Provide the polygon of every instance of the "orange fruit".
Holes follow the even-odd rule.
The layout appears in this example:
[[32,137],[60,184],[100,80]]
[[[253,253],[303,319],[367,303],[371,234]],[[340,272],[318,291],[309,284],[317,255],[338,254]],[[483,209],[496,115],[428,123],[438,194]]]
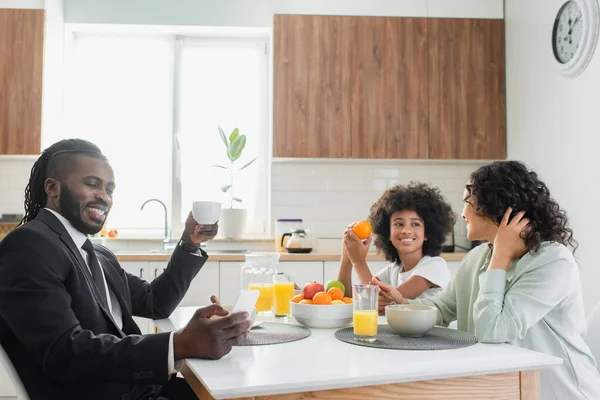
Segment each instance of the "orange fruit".
[[328,293],[324,292],[319,292],[314,295],[313,299],[313,304],[325,305],[329,305],[333,302],[331,297]]
[[313,301],[310,299],[303,299],[298,303],[301,304],[313,304]]
[[331,297],[332,300],[339,300],[343,299],[344,295],[344,294],[340,288],[336,287],[331,287],[327,292]]
[[300,294],[296,295],[290,300],[295,303],[299,303],[300,301],[304,299],[303,294]]
[[351,304],[352,302],[352,298],[347,297],[343,297],[342,301],[347,304]]
[[353,232],[357,235],[358,238],[362,240],[367,239],[372,232],[372,228],[371,224],[367,221],[363,220],[355,224],[353,228]]
[[115,229],[113,229],[109,231],[108,232],[107,236],[111,238],[115,238],[118,237],[118,231]]

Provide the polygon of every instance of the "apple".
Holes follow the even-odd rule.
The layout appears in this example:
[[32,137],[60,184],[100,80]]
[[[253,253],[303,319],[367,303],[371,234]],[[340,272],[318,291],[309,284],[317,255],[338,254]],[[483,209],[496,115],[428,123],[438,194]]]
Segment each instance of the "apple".
[[314,282],[310,282],[305,284],[303,288],[303,293],[304,299],[312,299],[316,293],[323,291],[324,291],[324,288],[322,284],[315,281]]
[[340,281],[336,280],[331,280],[327,282],[326,286],[325,291],[327,291],[333,287],[336,287],[341,289],[342,293],[345,293],[345,286]]

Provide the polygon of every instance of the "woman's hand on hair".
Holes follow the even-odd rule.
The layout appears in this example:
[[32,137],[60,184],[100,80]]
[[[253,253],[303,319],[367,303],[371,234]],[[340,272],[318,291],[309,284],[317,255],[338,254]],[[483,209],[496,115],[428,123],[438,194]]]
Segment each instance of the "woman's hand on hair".
[[493,258],[500,262],[502,265],[506,264],[506,269],[512,260],[522,257],[527,251],[526,244],[523,235],[529,227],[530,220],[525,217],[525,211],[518,212],[511,220],[510,215],[513,210],[510,206],[506,211],[494,239],[493,248]]
[[366,263],[367,254],[372,238],[371,234],[364,242],[356,236],[351,226],[344,231],[343,242],[343,246],[346,253],[352,264]]

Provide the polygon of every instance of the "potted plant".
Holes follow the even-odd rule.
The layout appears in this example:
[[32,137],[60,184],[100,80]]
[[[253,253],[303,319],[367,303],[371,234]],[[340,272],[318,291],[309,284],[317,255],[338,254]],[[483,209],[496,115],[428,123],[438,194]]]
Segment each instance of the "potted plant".
[[240,205],[243,201],[235,191],[235,180],[237,173],[249,167],[257,158],[255,158],[245,163],[241,167],[237,167],[245,147],[247,138],[244,134],[240,134],[238,128],[234,128],[228,137],[219,125],[218,129],[220,136],[225,146],[227,157],[229,161],[229,166],[219,165],[213,165],[227,172],[227,182],[221,186],[221,191],[228,196],[229,208],[223,208],[219,225],[219,233],[226,238],[240,238],[244,231],[247,214],[246,208],[234,208],[234,205]]

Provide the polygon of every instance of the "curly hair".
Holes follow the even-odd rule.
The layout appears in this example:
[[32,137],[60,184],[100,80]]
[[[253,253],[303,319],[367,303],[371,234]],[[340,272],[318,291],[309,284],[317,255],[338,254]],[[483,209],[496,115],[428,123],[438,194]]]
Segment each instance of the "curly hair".
[[408,186],[398,185],[388,189],[381,196],[372,206],[370,211],[369,220],[372,225],[375,236],[375,245],[378,250],[388,261],[400,263],[400,256],[390,240],[390,222],[392,214],[399,211],[408,210],[414,211],[423,219],[425,232],[427,239],[423,245],[423,255],[438,256],[440,253],[447,234],[452,231],[456,218],[450,206],[437,188],[432,187],[423,183],[411,182]]
[[573,239],[573,231],[569,228],[566,213],[550,195],[549,190],[545,183],[540,180],[536,172],[529,170],[524,163],[516,161],[497,161],[479,168],[470,175],[470,182],[465,186],[469,195],[464,201],[468,201],[471,196],[475,199],[472,203],[479,215],[487,216],[499,225],[508,207],[513,209],[511,218],[520,211],[525,211],[525,215],[530,221],[530,229],[522,233],[528,251],[537,251],[542,241],[556,242],[572,248],[574,253],[578,243]]
[[65,174],[70,167],[74,159],[79,155],[84,155],[104,160],[108,160],[96,145],[88,141],[81,139],[65,139],[55,143],[43,151],[39,158],[34,164],[31,170],[29,180],[25,190],[25,199],[24,201],[25,213],[19,225],[21,225],[34,219],[42,208],[46,206],[47,196],[44,186],[45,180],[50,177],[60,177]]

